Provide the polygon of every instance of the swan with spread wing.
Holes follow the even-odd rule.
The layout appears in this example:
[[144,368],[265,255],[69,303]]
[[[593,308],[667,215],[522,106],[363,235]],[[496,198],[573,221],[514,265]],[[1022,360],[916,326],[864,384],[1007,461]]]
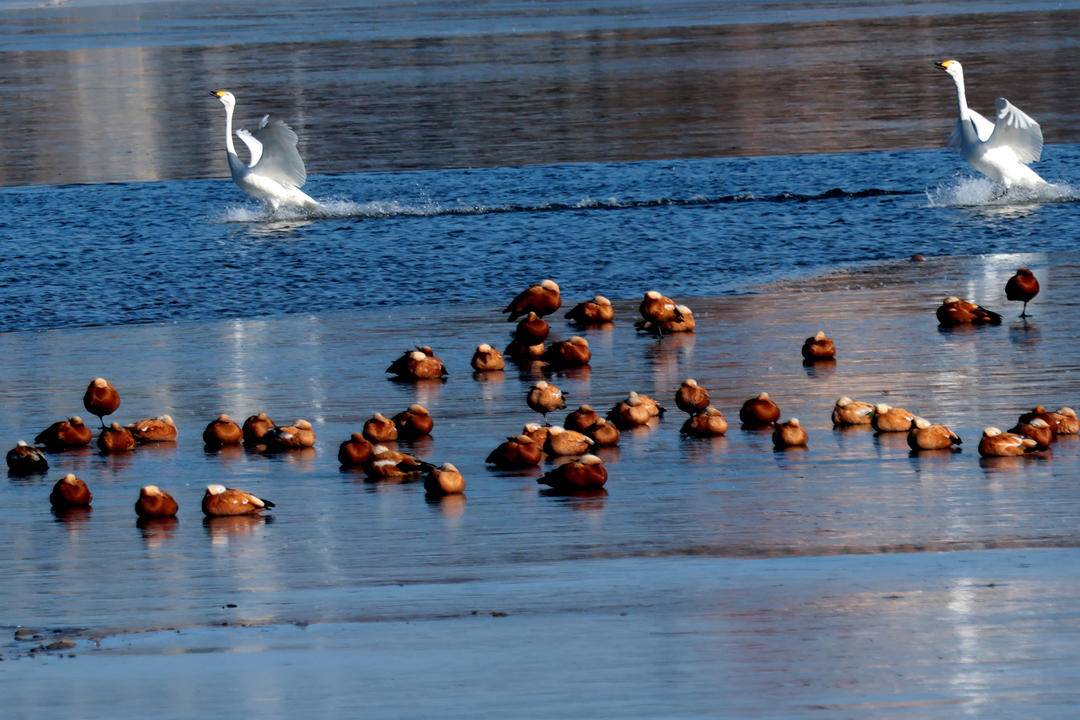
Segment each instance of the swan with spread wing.
[[306,168],[297,148],[298,136],[285,122],[270,119],[269,114],[263,117],[254,133],[242,128],[235,133],[244,143],[250,152],[250,161],[247,165],[238,157],[233,140],[233,116],[236,100],[234,95],[227,90],[219,89],[210,92],[224,105],[226,112],[226,143],[227,159],[233,181],[248,194],[267,204],[275,211],[280,207],[305,208],[318,208],[318,203],[300,189],[306,181]]
[[1004,98],[996,99],[996,121],[992,122],[967,106],[963,68],[958,61],[949,59],[936,63],[936,67],[946,71],[953,79],[956,86],[959,106],[959,118],[948,143],[950,147],[957,149],[974,168],[992,180],[1005,186],[1034,187],[1047,184],[1029,165],[1041,159],[1043,138],[1040,126],[1036,121]]

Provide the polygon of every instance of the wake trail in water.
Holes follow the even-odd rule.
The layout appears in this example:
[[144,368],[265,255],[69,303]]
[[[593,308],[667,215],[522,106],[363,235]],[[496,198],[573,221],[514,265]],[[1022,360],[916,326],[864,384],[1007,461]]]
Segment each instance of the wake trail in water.
[[1058,202],[1074,202],[1080,200],[1080,188],[1067,183],[1053,183],[1033,188],[1024,188],[1016,187],[1008,189],[985,178],[977,177],[963,177],[926,191],[929,207],[1006,207]]
[[614,198],[598,199],[587,196],[573,203],[556,202],[535,204],[473,205],[446,205],[433,201],[411,204],[390,200],[359,203],[342,199],[322,200],[318,209],[282,208],[274,212],[259,207],[235,206],[227,208],[218,219],[222,222],[236,223],[304,221],[326,219],[385,219],[419,217],[465,216],[519,213],[628,210],[667,207],[702,207],[738,203],[802,203],[820,201],[915,195],[919,191],[871,188],[853,191],[834,188],[818,194],[783,192],[770,195],[757,195],[750,193],[715,196],[694,196],[686,198],[624,199]]

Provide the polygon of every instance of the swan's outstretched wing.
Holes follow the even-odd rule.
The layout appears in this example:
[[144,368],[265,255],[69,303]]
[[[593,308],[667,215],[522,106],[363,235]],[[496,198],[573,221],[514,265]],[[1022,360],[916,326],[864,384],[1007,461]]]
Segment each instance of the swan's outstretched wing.
[[263,151],[263,146],[247,129],[238,129],[235,134],[244,142],[248,149],[250,154],[250,159],[248,163],[248,167],[252,167],[256,165],[261,158]]
[[1003,98],[997,98],[996,103],[996,120],[993,133],[988,142],[989,147],[1010,147],[1021,163],[1028,164],[1040,160],[1043,144],[1043,138],[1040,126],[1036,121]]
[[[979,113],[973,110],[969,109],[969,116],[979,140],[985,142],[990,138],[995,128],[994,124]],[[957,120],[954,129],[947,142],[948,147],[959,150],[962,149],[961,132],[961,128],[962,120]]]
[[268,115],[263,117],[258,129],[253,133],[254,137],[262,146],[262,153],[258,163],[252,166],[252,172],[272,179],[287,187],[301,188],[307,179],[305,166],[296,146],[298,141],[296,133],[284,122],[270,119]]

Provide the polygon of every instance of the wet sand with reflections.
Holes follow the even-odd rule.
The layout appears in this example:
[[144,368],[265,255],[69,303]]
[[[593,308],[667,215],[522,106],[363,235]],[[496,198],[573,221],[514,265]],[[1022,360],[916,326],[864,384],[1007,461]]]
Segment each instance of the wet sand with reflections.
[[[169,411],[182,429],[179,444],[106,459],[90,452],[54,456],[47,478],[7,479],[0,489],[1,624],[42,629],[42,640],[1,642],[0,692],[17,711],[108,712],[114,717],[143,717],[147,701],[164,702],[167,716],[225,717],[254,710],[273,718],[300,713],[473,717],[606,715],[772,717],[813,715],[955,717],[956,713],[1039,707],[1038,717],[1065,716],[1078,699],[1062,678],[1077,671],[1076,614],[1080,444],[1065,437],[1046,457],[982,461],[974,450],[982,426],[1008,426],[1025,408],[1080,403],[1074,287],[1080,272],[1078,255],[953,257],[862,268],[783,282],[737,297],[684,299],[697,311],[699,332],[658,341],[633,334],[630,305],[620,304],[615,328],[586,332],[594,350],[593,368],[552,378],[577,402],[606,409],[633,388],[672,404],[659,427],[625,434],[621,447],[606,454],[611,477],[606,493],[566,498],[538,489],[534,473],[494,473],[482,465],[486,452],[533,417],[522,401],[533,371],[473,377],[466,364],[476,342],[505,343],[508,327],[492,304],[222,322],[4,334],[0,434],[9,445],[78,408],[83,386],[95,374],[109,375],[123,393],[121,420]],[[469,481],[466,497],[432,502],[418,484],[377,485],[337,468],[335,447],[373,411],[394,412],[415,401],[429,405],[437,421],[433,437],[414,446],[425,458],[456,463]],[[743,399],[765,389],[811,432],[808,450],[776,453],[766,435],[734,428],[715,441],[681,439],[671,396],[684,377],[697,377],[732,420]],[[954,427],[965,440],[961,453],[910,454],[903,438],[832,429],[828,411],[841,395],[899,405]],[[203,452],[198,433],[221,410],[239,417],[264,407],[280,422],[307,416],[320,435],[314,452],[274,456]],[[271,518],[203,521],[197,503],[209,481],[247,488],[279,503]],[[448,382],[412,385],[389,382],[381,371],[398,352],[415,342],[430,342],[449,364]],[[955,292],[1004,312],[1005,325],[964,331],[940,331],[932,312],[942,297]],[[54,517],[46,502],[50,483],[69,470],[86,479],[96,495],[93,511]],[[173,492],[182,506],[177,521],[139,527],[132,510],[138,486],[152,481]],[[1004,281],[1020,263],[1032,266],[1045,287],[1024,323],[1003,299]],[[820,327],[837,340],[837,364],[804,367],[798,346]],[[75,659],[27,651],[56,637],[73,637]],[[43,693],[62,678],[70,693]],[[553,334],[573,333],[560,319]]]

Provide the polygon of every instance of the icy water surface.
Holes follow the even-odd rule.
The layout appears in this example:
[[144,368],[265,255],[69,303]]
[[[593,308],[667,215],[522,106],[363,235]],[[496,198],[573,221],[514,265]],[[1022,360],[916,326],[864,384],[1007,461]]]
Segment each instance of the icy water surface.
[[[169,411],[182,429],[179,444],[105,458],[91,452],[52,456],[49,474],[0,485],[0,625],[34,627],[44,640],[1,643],[0,691],[19,709],[139,718],[149,699],[167,698],[163,717],[227,717],[256,708],[271,717],[292,717],[302,708],[345,717],[358,708],[376,716],[508,717],[526,697],[535,716],[717,716],[799,717],[827,707],[867,716],[955,717],[958,708],[1039,706],[1049,718],[1078,700],[1059,674],[1075,667],[1075,583],[1080,445],[1063,438],[1046,457],[982,462],[974,447],[984,425],[1006,426],[1034,403],[1075,404],[1080,391],[1074,345],[1080,257],[1073,253],[950,258],[840,272],[816,280],[786,281],[753,295],[714,299],[683,298],[698,311],[699,333],[657,340],[633,335],[631,303],[620,303],[616,327],[587,333],[595,353],[591,369],[552,377],[577,402],[606,408],[634,388],[667,402],[683,377],[696,376],[731,419],[744,398],[766,389],[810,430],[809,450],[774,453],[767,435],[732,428],[725,439],[681,440],[677,409],[653,429],[625,434],[620,449],[604,453],[612,475],[605,494],[558,498],[538,489],[534,473],[494,473],[483,466],[485,453],[532,418],[522,399],[539,372],[471,376],[467,358],[477,341],[503,344],[508,327],[487,304],[403,308],[138,327],[70,329],[0,335],[3,364],[0,434],[9,444],[74,411],[88,377],[107,374],[123,392],[120,420]],[[437,421],[433,437],[412,447],[425,458],[457,463],[469,481],[466,497],[429,502],[417,484],[377,485],[337,468],[336,445],[374,411],[393,412],[416,400],[429,405]],[[840,394],[900,405],[953,426],[965,440],[960,453],[910,454],[903,438],[831,429],[828,410]],[[279,422],[308,416],[320,436],[314,452],[272,457],[202,451],[199,432],[221,410],[241,417],[263,407]],[[203,520],[197,502],[209,482],[245,487],[279,504],[269,519]],[[389,382],[381,371],[396,353],[413,342],[431,342],[449,365],[447,383],[411,385]],[[932,310],[943,295],[956,292],[1004,311],[1005,325],[952,333],[938,330]],[[50,483],[69,470],[85,478],[96,494],[92,513],[56,518],[46,503]],[[151,481],[171,490],[182,504],[178,521],[139,528],[131,507],[139,486]],[[1001,297],[1004,281],[1019,263],[1033,267],[1045,286],[1025,324]],[[799,343],[823,326],[840,346],[836,365],[803,366]],[[58,637],[73,637],[75,658],[25,658],[27,650]],[[41,697],[38,682],[61,677],[71,692]],[[555,336],[573,332],[556,320]]]
[[1059,184],[1033,196],[1021,194],[998,198],[989,184],[958,173],[962,159],[948,152],[893,152],[737,159],[544,166],[518,168],[313,176],[306,189],[328,205],[321,217],[268,216],[228,181],[191,181],[9,189],[0,191],[0,229],[8,249],[0,274],[0,331],[322,312],[403,304],[478,301],[499,305],[527,284],[550,275],[573,297],[601,292],[615,298],[632,298],[654,284],[678,294],[709,295],[744,291],[761,282],[853,262],[907,257],[916,251],[933,255],[1071,249],[1080,230],[1080,206],[1074,189],[1080,146],[1048,145],[1040,171]]

